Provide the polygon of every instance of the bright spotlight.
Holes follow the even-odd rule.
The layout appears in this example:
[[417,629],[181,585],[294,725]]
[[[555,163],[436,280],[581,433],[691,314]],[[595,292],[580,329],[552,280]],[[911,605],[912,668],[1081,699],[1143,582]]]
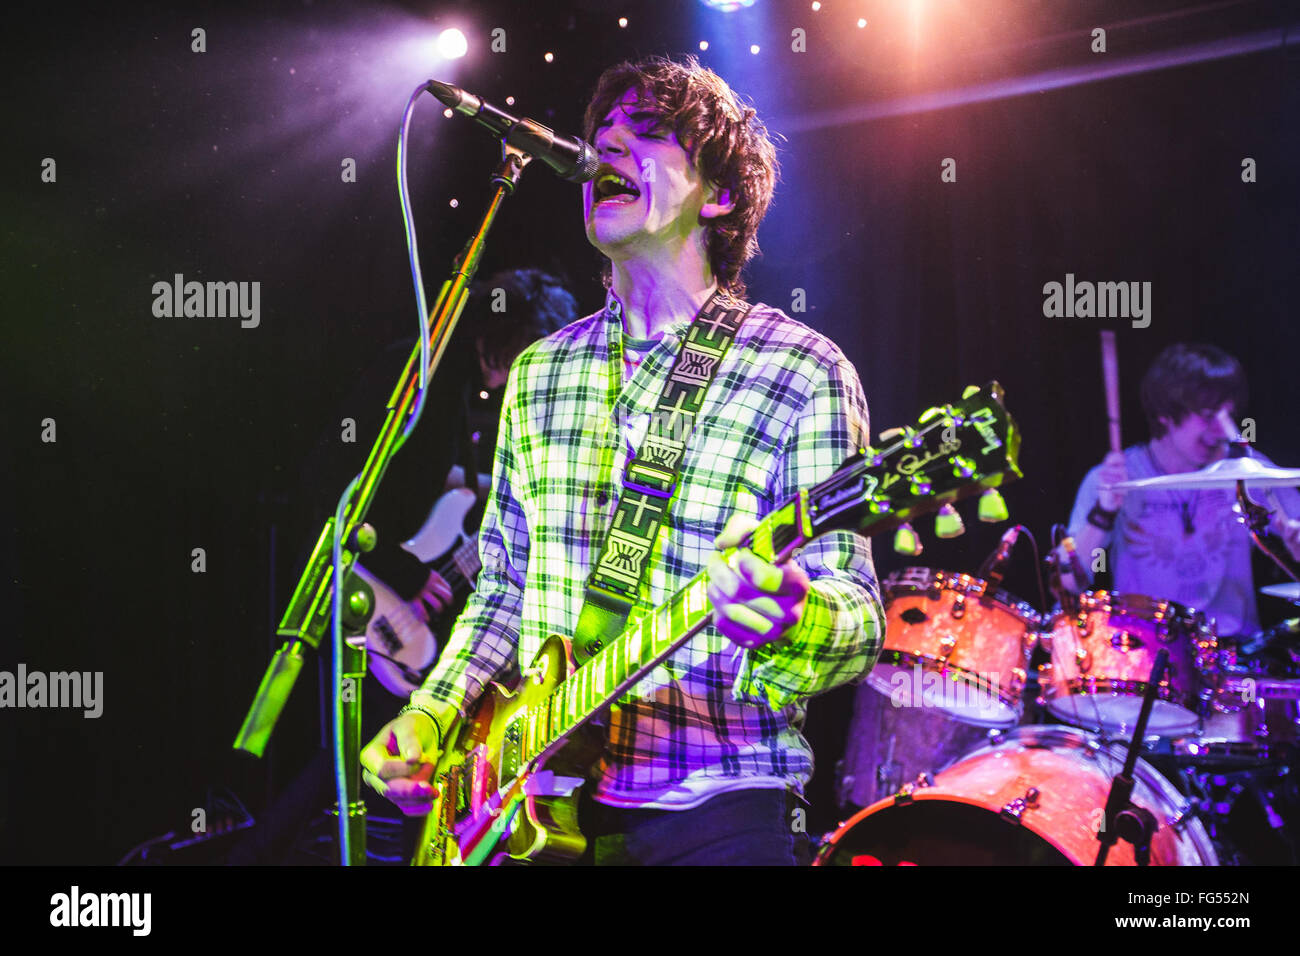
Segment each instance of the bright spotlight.
[[544,56],[544,60],[548,63],[553,62],[554,58],[554,54],[551,52],[546,52]]
[[814,12],[821,10],[821,5],[820,0],[813,0],[811,7]]
[[754,5],[755,0],[701,0],[704,6],[721,12],[728,13],[733,12],[739,9],[750,7]]
[[864,29],[867,24],[867,20],[864,18],[859,18],[857,21],[857,26]]
[[709,42],[703,40],[699,42],[699,49],[702,51],[707,51],[709,47]]
[[750,46],[750,50],[751,54],[757,55],[760,51],[759,45],[755,44]]
[[621,28],[626,28],[628,25],[628,19],[625,17],[620,17],[618,21],[618,26]]
[[441,57],[448,60],[457,59],[465,56],[468,48],[467,39],[460,29],[451,28],[442,31],[437,40],[437,51]]

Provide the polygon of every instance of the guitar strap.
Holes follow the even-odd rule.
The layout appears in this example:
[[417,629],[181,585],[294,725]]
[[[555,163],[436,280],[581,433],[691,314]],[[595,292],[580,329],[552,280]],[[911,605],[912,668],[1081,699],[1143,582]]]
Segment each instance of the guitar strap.
[[670,372],[643,441],[635,456],[628,461],[623,477],[623,489],[596,564],[589,577],[573,643],[575,662],[580,666],[621,631],[637,599],[650,554],[676,491],[687,444],[706,394],[726,352],[752,306],[717,289],[695,317]]

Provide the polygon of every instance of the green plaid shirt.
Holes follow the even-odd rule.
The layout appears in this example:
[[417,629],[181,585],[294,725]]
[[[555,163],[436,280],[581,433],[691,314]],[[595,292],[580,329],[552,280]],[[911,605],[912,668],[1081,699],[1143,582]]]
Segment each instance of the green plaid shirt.
[[[573,634],[583,602],[585,583],[612,518],[627,458],[643,438],[690,320],[671,325],[626,383],[623,372],[621,306],[611,293],[606,308],[528,347],[510,369],[496,450],[492,492],[480,532],[482,573],[437,665],[413,700],[430,698],[464,712],[492,680],[512,680],[551,634]],[[801,733],[804,698],[865,676],[875,661],[883,636],[883,614],[868,541],[850,532],[832,532],[810,543],[795,558],[812,580],[805,616],[794,636],[758,649],[742,650],[709,625],[626,694],[605,720],[609,741],[594,774],[596,800],[622,806],[685,808],[722,791],[755,787],[790,788],[800,792],[813,771],[812,753]],[[634,616],[663,602],[704,566],[730,514],[764,515],[792,493],[825,479],[869,438],[868,412],[857,372],[832,342],[775,309],[759,304],[749,313],[717,374],[696,422],[669,515],[663,524]]]

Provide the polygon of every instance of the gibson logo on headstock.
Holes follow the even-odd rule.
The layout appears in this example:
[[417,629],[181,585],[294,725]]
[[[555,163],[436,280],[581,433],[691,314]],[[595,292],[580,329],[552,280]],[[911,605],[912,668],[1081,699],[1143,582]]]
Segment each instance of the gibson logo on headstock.
[[941,446],[932,453],[928,453],[924,455],[907,454],[900,457],[896,470],[902,475],[910,476],[921,470],[931,462],[942,458],[949,457],[962,447],[960,439],[954,438],[947,438]]

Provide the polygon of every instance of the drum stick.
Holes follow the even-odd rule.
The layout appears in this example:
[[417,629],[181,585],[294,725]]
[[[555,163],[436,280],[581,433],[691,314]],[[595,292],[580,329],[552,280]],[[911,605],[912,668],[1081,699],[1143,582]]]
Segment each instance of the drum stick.
[[1107,415],[1109,424],[1109,436],[1110,448],[1112,452],[1122,451],[1120,424],[1118,368],[1116,339],[1114,331],[1101,331],[1101,347],[1102,367],[1106,396]]

